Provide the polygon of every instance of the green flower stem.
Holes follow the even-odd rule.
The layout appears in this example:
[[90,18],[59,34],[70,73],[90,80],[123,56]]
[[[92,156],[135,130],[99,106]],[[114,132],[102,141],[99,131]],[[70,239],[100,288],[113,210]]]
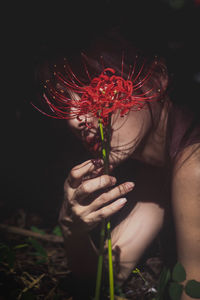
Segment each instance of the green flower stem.
[[108,253],[109,269],[109,283],[110,299],[113,300],[114,300],[114,282],[113,269],[112,252],[111,234],[111,225],[109,220],[107,223],[108,245]]
[[[100,244],[100,251],[98,261],[97,278],[96,283],[95,300],[99,300],[100,295],[101,279],[102,275],[103,257],[104,242],[105,230],[105,220],[103,220],[102,223],[101,231]],[[107,224],[108,244],[108,250],[109,270],[109,284],[110,296],[110,300],[114,300],[114,283],[112,255],[111,231],[111,229],[110,222],[109,220]],[[101,120],[99,117],[99,126],[102,145],[102,155],[104,163],[104,173],[107,174],[109,173],[109,149],[105,144],[104,134],[103,125]]]
[[109,173],[109,156],[108,149],[106,149],[105,141],[104,137],[104,133],[103,126],[101,119],[99,117],[99,124],[100,134],[102,145],[102,156],[104,163],[104,173],[107,174]]
[[105,229],[105,220],[102,220],[100,235],[100,246],[98,259],[97,274],[96,283],[95,296],[95,300],[99,300],[100,299],[101,283],[102,276],[103,258],[104,247]]

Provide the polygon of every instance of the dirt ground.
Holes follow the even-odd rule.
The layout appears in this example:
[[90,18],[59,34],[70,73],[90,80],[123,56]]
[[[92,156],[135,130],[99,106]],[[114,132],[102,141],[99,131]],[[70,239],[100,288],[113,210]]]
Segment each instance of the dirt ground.
[[[45,228],[40,228],[43,223],[42,216],[35,213],[29,213],[22,209],[19,209],[7,215],[1,216],[2,220],[0,230],[0,251],[1,255],[0,262],[0,300],[21,300],[28,299],[63,300],[86,299],[87,290],[87,286],[79,284],[75,281],[68,267],[63,244],[58,225],[53,223]],[[158,279],[163,265],[162,260],[159,255],[158,248],[154,245],[153,251],[149,251],[143,261],[138,267],[139,273],[132,273],[128,280],[121,289],[116,288],[116,299],[153,299],[156,293]],[[102,299],[109,299],[107,291],[105,286]],[[3,208],[0,212],[6,212]],[[79,289],[79,295],[76,294]]]

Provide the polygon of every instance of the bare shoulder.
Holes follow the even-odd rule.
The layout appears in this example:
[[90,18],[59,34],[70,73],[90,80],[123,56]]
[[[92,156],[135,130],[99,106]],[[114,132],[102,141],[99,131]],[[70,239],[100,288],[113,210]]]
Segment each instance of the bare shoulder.
[[176,159],[173,170],[173,179],[187,179],[187,181],[195,180],[199,180],[199,184],[200,182],[200,143],[196,143],[187,147],[180,153]]
[[175,163],[174,170],[172,178],[172,202],[175,221],[177,232],[184,246],[183,246],[186,250],[186,245],[190,246],[194,245],[198,246],[194,243],[194,236],[200,238],[200,230],[199,232],[200,224],[200,144],[195,144],[184,149],[177,159]]
[[188,279],[193,279],[200,281],[199,267],[200,257],[200,182],[200,143],[186,147],[177,158],[174,166],[172,182],[172,206],[175,226],[177,241],[177,248],[178,260],[184,265]]
[[185,224],[182,219],[182,226],[185,226],[187,229],[188,224],[193,227],[197,226],[199,231],[200,221],[200,144],[195,144],[184,149],[177,158],[175,163],[172,178],[172,199],[173,207],[175,214],[176,222],[181,215],[185,219]]

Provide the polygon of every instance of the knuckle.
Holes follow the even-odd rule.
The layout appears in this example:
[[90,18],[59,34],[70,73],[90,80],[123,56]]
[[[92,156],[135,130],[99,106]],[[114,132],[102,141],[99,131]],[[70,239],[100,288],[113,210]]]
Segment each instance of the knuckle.
[[73,168],[72,168],[69,174],[69,177],[72,179],[76,179],[77,175],[77,171],[75,167]]
[[82,218],[82,222],[89,228],[92,228],[97,222],[95,219],[87,216],[86,216]]
[[87,224],[87,218],[85,216],[81,215],[80,214],[80,219],[82,223]]
[[111,184],[111,180],[109,175],[102,175],[100,178],[102,186],[103,185],[107,185]]
[[80,216],[80,211],[77,206],[73,206],[71,209],[71,211],[73,215],[73,216],[78,217]]
[[80,188],[81,190],[84,194],[88,194],[90,191],[89,192],[89,187],[86,183],[82,183]]
[[118,210],[117,207],[112,205],[110,208],[110,215],[114,214],[114,213]]
[[104,175],[105,180],[106,184],[108,181],[110,184],[111,180],[111,179],[109,175]]
[[106,217],[105,210],[103,209],[101,210],[100,211],[98,216],[100,220],[104,219]]
[[108,201],[108,197],[107,193],[103,193],[99,198],[98,200],[100,204],[103,203],[104,203]]
[[127,187],[126,188],[126,184],[123,184],[119,186],[119,190],[121,195],[125,194],[129,191]]
[[107,181],[109,185],[113,185],[114,181],[115,182],[114,178],[108,175],[106,175],[106,181]]

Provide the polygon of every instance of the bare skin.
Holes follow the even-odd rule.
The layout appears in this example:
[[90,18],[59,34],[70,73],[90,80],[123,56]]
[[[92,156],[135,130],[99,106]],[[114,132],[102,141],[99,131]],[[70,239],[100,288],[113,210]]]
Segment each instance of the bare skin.
[[[113,249],[120,248],[120,267],[116,278],[119,284],[123,283],[139,260],[142,254],[151,243],[162,227],[164,216],[164,208],[158,203],[163,201],[162,194],[151,192],[157,190],[158,184],[163,184],[157,176],[148,187],[148,180],[143,180],[144,185],[134,195],[134,182],[128,182],[118,185],[114,177],[101,174],[101,166],[96,167],[92,160],[73,168],[67,178],[64,186],[65,198],[60,214],[60,222],[65,239],[67,255],[71,269],[78,276],[94,277],[96,271],[97,251],[90,237],[90,231],[104,218],[114,215],[123,207],[131,202],[126,200],[129,193],[135,203],[130,213],[112,232],[112,241]],[[200,282],[200,205],[200,150],[193,149],[199,145],[194,145],[184,149],[175,164],[172,176],[172,203],[176,228],[178,259],[185,267],[188,279],[194,279]],[[113,167],[129,157],[136,158],[146,163],[152,162],[156,166],[162,167],[165,158],[164,151],[168,108],[166,104],[162,109],[156,105],[151,109],[160,115],[159,122],[152,128],[152,124],[149,111],[132,112],[124,119],[113,122],[114,133],[111,142],[112,149],[118,148],[118,152],[111,153],[110,163]],[[80,133],[84,129],[84,122],[75,119],[70,121],[70,126],[84,140]],[[146,144],[141,149],[138,147],[145,137]],[[183,293],[181,300],[192,299]],[[146,195],[142,194],[143,189],[147,191]],[[89,137],[96,133],[91,131]],[[98,124],[93,119],[93,124]]]
[[[195,144],[188,147],[179,155],[174,168],[172,186],[172,200],[176,231],[177,241],[177,248],[179,261],[182,263],[186,270],[186,280],[194,279],[200,282],[200,149],[199,144]],[[184,293],[181,300],[188,300],[192,299]]]

